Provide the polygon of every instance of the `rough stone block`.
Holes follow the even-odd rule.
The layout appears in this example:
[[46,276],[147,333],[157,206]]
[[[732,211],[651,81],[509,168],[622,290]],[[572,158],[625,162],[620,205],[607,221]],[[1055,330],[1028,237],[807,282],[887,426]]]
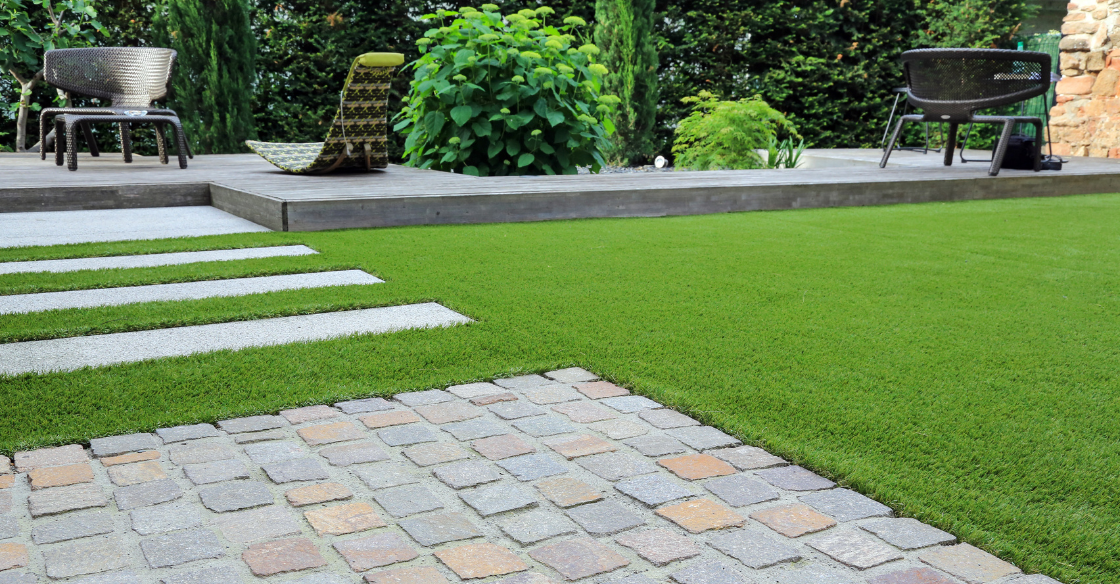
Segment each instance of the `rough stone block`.
[[234,481],[200,489],[199,496],[204,506],[212,511],[219,513],[251,508],[274,503],[273,495],[265,484],[255,481]]
[[360,439],[367,435],[353,423],[348,421],[334,423],[314,425],[298,429],[297,433],[308,445],[313,446]]
[[156,480],[167,479],[168,477],[159,463],[155,460],[122,465],[111,466],[108,470],[109,479],[116,485],[121,486],[127,486]]
[[[946,576],[941,573],[926,567],[920,567],[886,573],[869,579],[867,584],[959,584],[957,581]],[[1014,580],[1007,584],[1015,584]],[[1022,584],[1028,584],[1024,582]]]
[[516,391],[523,391],[536,388],[557,385],[561,385],[554,381],[538,375],[523,375],[515,377],[493,380],[493,383],[504,388]]
[[308,452],[297,443],[289,442],[272,442],[268,443],[251,444],[244,447],[244,450],[254,464],[260,465],[264,465],[301,458],[307,456]]
[[594,423],[589,425],[589,429],[602,433],[614,440],[621,440],[637,436],[641,436],[649,432],[648,426],[623,419],[614,419]]
[[904,558],[897,550],[862,532],[856,531],[840,531],[813,539],[807,542],[809,546],[827,555],[842,564],[862,570],[868,569],[892,561]]
[[692,426],[665,430],[667,434],[679,440],[695,450],[701,451],[732,446],[740,444],[739,440],[709,426]]
[[639,417],[654,426],[660,429],[668,429],[692,426],[699,426],[700,422],[674,410],[663,408],[662,409],[644,410],[638,413]]
[[410,485],[381,490],[374,493],[373,498],[384,510],[394,517],[400,518],[427,511],[443,508],[443,503],[425,487],[418,485]]
[[144,556],[151,568],[171,567],[193,561],[223,557],[225,553],[224,545],[220,542],[212,531],[205,529],[193,529],[153,537],[141,540],[140,546]]
[[236,434],[276,429],[287,425],[286,420],[280,416],[268,415],[262,415],[221,421],[218,422],[218,427],[222,430],[230,434]]
[[[0,584],[37,584],[39,581],[38,577],[32,574],[21,572],[8,572],[0,574]],[[134,584],[132,583],[120,583],[123,584]]]
[[432,443],[413,446],[403,449],[402,454],[418,466],[430,466],[467,458],[470,455],[456,444],[452,443]]
[[489,460],[498,460],[535,452],[535,449],[515,434],[507,434],[476,440],[471,445],[474,449]]
[[290,539],[261,543],[250,546],[242,555],[242,559],[249,567],[253,575],[262,577],[282,573],[296,571],[324,566],[326,562],[319,553],[315,546],[308,538],[294,538]]
[[793,538],[827,529],[836,525],[836,521],[830,517],[821,514],[804,504],[794,504],[774,507],[752,513],[750,517],[785,536]]
[[123,569],[129,567],[129,553],[116,537],[103,537],[79,539],[43,550],[43,557],[46,574],[50,578],[58,579]]
[[433,470],[433,475],[443,483],[455,489],[471,487],[500,480],[501,476],[491,465],[477,461],[469,461],[444,466]]
[[615,541],[621,545],[633,549],[638,555],[657,566],[663,566],[672,562],[693,557],[700,555],[701,550],[693,541],[669,530],[657,528],[638,531],[633,531],[616,537]]
[[599,500],[604,497],[601,493],[583,481],[567,477],[558,477],[540,481],[535,484],[536,488],[548,499],[561,508],[566,508]]
[[448,387],[446,391],[462,399],[472,399],[472,398],[499,394],[506,393],[506,389],[491,383],[484,382],[464,384]]
[[249,444],[267,441],[287,439],[287,435],[283,429],[275,429],[271,430],[234,435],[233,439],[236,444]]
[[674,438],[661,434],[651,434],[623,440],[625,444],[633,448],[645,456],[656,457],[686,452],[688,451],[684,444]]
[[373,442],[362,442],[353,444],[334,446],[319,450],[318,454],[326,458],[332,466],[345,466],[387,460],[391,457]]
[[572,367],[544,373],[545,376],[558,382],[567,384],[574,383],[589,382],[597,380],[598,376],[584,369],[577,367]]
[[835,483],[799,466],[787,466],[762,470],[755,473],[759,477],[777,487],[792,491],[808,491],[828,489],[834,487]]
[[13,538],[19,535],[21,531],[18,520],[14,517],[6,516],[0,516],[0,540]]
[[336,403],[334,407],[339,409],[346,414],[352,414],[374,412],[393,410],[395,406],[390,402],[382,398],[369,398],[367,399],[353,400]]
[[274,483],[281,484],[297,481],[325,480],[329,478],[327,470],[323,467],[318,459],[310,458],[288,460],[265,465],[261,468]]
[[33,469],[28,474],[31,489],[36,490],[45,488],[65,486],[93,482],[94,478],[90,463],[79,463],[68,465]]
[[514,510],[536,506],[538,502],[533,495],[518,486],[509,484],[499,484],[493,486],[483,487],[459,493],[460,498],[484,517]]
[[543,510],[536,510],[507,517],[499,521],[499,528],[513,539],[522,545],[528,545],[561,535],[576,533],[578,529],[575,523],[560,514]]
[[567,511],[569,517],[594,536],[612,535],[645,524],[645,519],[617,502],[610,500],[575,507]]
[[659,582],[643,574],[634,574],[627,576],[623,576],[609,580],[603,581],[602,584],[660,584]]
[[10,543],[2,543],[0,546],[0,570],[8,570],[14,568],[26,567],[29,562],[29,557],[27,548],[24,544]]
[[400,410],[372,414],[360,417],[359,420],[370,429],[377,429],[414,423],[420,421],[420,417],[411,411],[405,410]]
[[301,526],[288,510],[276,505],[269,506],[231,513],[218,517],[213,523],[227,540],[236,543],[247,543],[263,539],[270,539],[299,534],[301,530]]
[[733,567],[725,563],[716,561],[694,563],[688,567],[670,575],[671,580],[679,584],[750,584],[751,581],[747,579]]
[[429,428],[425,426],[414,425],[386,428],[378,431],[378,435],[382,441],[391,446],[404,446],[421,443],[438,441],[438,436]]
[[658,409],[664,406],[643,396],[635,396],[631,395],[602,399],[599,402],[620,412],[627,413],[635,413],[649,409]]
[[290,505],[297,507],[333,501],[349,499],[353,497],[353,493],[347,486],[337,483],[329,482],[290,489],[284,494]]
[[801,501],[841,522],[850,521],[872,517],[885,517],[891,514],[890,508],[853,491],[846,489],[831,489],[813,493],[799,497]]
[[161,445],[161,441],[154,435],[149,433],[139,433],[135,434],[92,439],[90,442],[93,455],[98,458],[118,455],[131,452],[156,449]]
[[334,418],[340,415],[339,411],[325,405],[316,405],[280,411],[280,415],[286,419],[290,424],[294,425],[318,420]]
[[230,459],[197,464],[186,464],[183,469],[186,476],[194,485],[203,485],[232,480],[249,478],[249,470],[240,460]]
[[411,392],[396,394],[393,398],[409,407],[414,407],[442,403],[452,401],[456,398],[453,395],[445,391],[433,389],[424,391]]
[[13,454],[17,472],[28,472],[34,469],[46,467],[89,462],[89,457],[81,445],[74,444],[59,447],[38,449],[33,451],[22,451]]
[[542,478],[566,473],[568,469],[562,464],[543,454],[529,454],[497,461],[498,465],[515,476],[520,481],[530,481]]
[[798,561],[802,557],[796,548],[777,541],[764,534],[748,530],[737,531],[713,536],[709,542],[714,548],[752,568],[759,569],[770,567],[781,563]]
[[1007,576],[1021,572],[1018,568],[980,549],[964,543],[951,546],[940,546],[929,550],[919,555],[919,560],[963,580],[969,584],[983,584]]
[[537,437],[548,436],[576,431],[577,428],[561,418],[553,416],[541,416],[517,420],[512,423],[516,428],[532,436]]
[[594,382],[580,383],[575,384],[575,389],[587,397],[596,400],[615,397],[627,396],[631,393],[626,389],[605,381],[598,381]]
[[625,557],[606,546],[591,538],[582,537],[539,547],[529,552],[530,557],[552,568],[570,581],[610,572],[630,564]]
[[538,405],[546,405],[573,401],[582,399],[582,395],[570,386],[564,385],[552,385],[550,386],[524,390],[524,394],[527,400]]
[[333,546],[340,554],[352,569],[357,572],[414,559],[418,556],[417,552],[413,549],[395,532],[377,534],[362,538],[334,542]]
[[221,435],[214,426],[210,424],[200,423],[201,424],[174,426],[174,427],[157,429],[156,433],[162,441],[166,444],[210,437],[217,437]]
[[31,533],[32,540],[35,544],[40,545],[72,540],[90,536],[107,534],[113,532],[113,522],[110,514],[103,511],[95,511],[95,512],[67,515],[61,518],[47,522],[37,522],[33,527]]
[[449,584],[447,579],[434,567],[424,566],[393,569],[365,574],[365,581],[370,584]]
[[908,550],[956,542],[955,536],[911,518],[887,518],[861,524],[860,527],[889,543],[901,549]]
[[650,474],[621,480],[615,483],[615,488],[621,492],[641,502],[647,506],[654,507],[672,501],[692,496],[694,493],[673,481],[659,474]]
[[659,460],[658,464],[668,469],[681,478],[688,480],[696,480],[718,476],[735,474],[735,469],[729,464],[707,454],[693,454],[678,457]]
[[386,526],[385,522],[377,514],[372,506],[364,502],[357,502],[348,504],[328,506],[324,508],[307,511],[303,514],[319,536],[330,535],[342,535]]
[[9,474],[6,475],[0,474],[0,490],[5,489],[11,488],[14,484],[15,480],[13,475]]
[[415,411],[429,422],[433,424],[445,424],[472,419],[483,415],[485,410],[461,401],[449,402],[415,407]]
[[509,549],[490,543],[478,543],[465,545],[438,551],[433,554],[438,558],[462,579],[483,578],[527,570],[528,566]]
[[441,429],[450,433],[458,440],[462,441],[479,439],[498,435],[507,434],[510,430],[508,426],[486,419],[476,419],[467,421],[445,425]]
[[656,472],[657,467],[647,460],[623,453],[614,452],[584,457],[576,461],[580,466],[602,478],[611,481],[615,481],[625,478]]
[[[187,571],[165,576],[160,580],[162,584],[242,584],[242,580],[237,570],[231,567],[209,567],[203,569]],[[141,581],[137,580],[137,584]]]
[[478,406],[486,406],[502,402],[518,401],[518,398],[516,394],[506,392],[508,393],[503,393],[474,397],[467,400],[472,404]]
[[461,513],[437,513],[418,518],[404,519],[398,523],[410,536],[423,546],[429,547],[449,542],[485,536],[484,534]]
[[521,401],[514,401],[512,402],[498,403],[488,406],[487,409],[503,420],[511,420],[542,415],[547,413],[541,409]]
[[[108,505],[108,498],[100,488],[92,484],[80,484],[64,487],[59,487],[31,493],[28,497],[28,501],[30,513],[33,518],[43,516],[96,507],[104,507]],[[120,503],[118,498],[118,507]]]
[[125,454],[114,457],[108,457],[99,459],[104,467],[109,467],[117,465],[154,460],[158,460],[161,456],[159,451],[151,450]]
[[177,465],[194,464],[234,458],[235,452],[228,447],[218,444],[177,444],[170,447],[169,452],[169,457],[173,463]]
[[9,474],[12,472],[12,463],[10,459],[6,456],[0,455],[0,475]]
[[619,448],[613,443],[594,436],[595,435],[566,436],[544,440],[544,444],[569,460],[579,457],[615,451]]
[[739,446],[741,447],[715,450],[708,452],[713,456],[730,463],[740,470],[753,470],[788,465],[787,461],[771,454],[760,448],[749,446]]
[[699,533],[709,530],[740,526],[744,524],[746,520],[727,507],[709,499],[698,499],[663,507],[657,510],[657,514],[670,520],[692,533]]
[[134,509],[130,512],[131,528],[140,535],[144,536],[197,527],[203,524],[201,510],[193,504],[180,502]]
[[747,475],[738,474],[713,479],[704,483],[705,488],[732,507],[741,507],[778,499],[780,494],[768,485]]
[[413,473],[411,468],[399,463],[384,463],[355,468],[354,473],[372,490],[376,490],[416,483],[421,479]]

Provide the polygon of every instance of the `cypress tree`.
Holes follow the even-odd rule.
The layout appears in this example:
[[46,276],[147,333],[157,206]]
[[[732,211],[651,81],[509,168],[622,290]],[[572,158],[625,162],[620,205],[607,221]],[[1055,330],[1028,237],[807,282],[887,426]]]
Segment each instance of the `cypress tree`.
[[655,155],[653,141],[659,95],[657,74],[658,60],[654,37],[655,0],[596,0],[595,11],[596,26],[595,41],[601,51],[600,60],[610,71],[606,79],[606,92],[620,97],[621,103],[614,119],[617,132],[612,138],[613,148],[607,155],[611,162],[623,164],[646,162]]
[[170,107],[178,113],[195,152],[207,154],[245,152],[244,140],[256,137],[251,110],[255,80],[256,40],[250,25],[250,10],[246,0],[169,0],[153,27],[161,44],[177,51],[178,61],[173,78]]

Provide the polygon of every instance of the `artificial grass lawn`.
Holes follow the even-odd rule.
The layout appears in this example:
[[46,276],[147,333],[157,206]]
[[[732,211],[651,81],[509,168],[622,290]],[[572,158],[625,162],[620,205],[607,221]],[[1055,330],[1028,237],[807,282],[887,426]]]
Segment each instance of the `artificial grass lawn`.
[[4,451],[337,400],[580,365],[828,476],[1019,565],[1070,582],[1120,582],[1120,269],[1120,195],[637,219],[267,234],[0,251],[0,261],[302,242],[323,253],[315,256],[93,273],[0,275],[0,293],[22,292],[359,267],[387,280],[381,285],[0,317],[4,341],[104,332],[434,300],[478,320],[472,325],[174,359],[61,374],[0,379],[0,446]]

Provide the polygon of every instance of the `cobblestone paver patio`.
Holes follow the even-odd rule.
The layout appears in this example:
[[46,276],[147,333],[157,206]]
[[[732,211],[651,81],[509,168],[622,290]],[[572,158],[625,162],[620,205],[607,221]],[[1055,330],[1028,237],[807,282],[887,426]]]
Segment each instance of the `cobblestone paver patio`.
[[984,584],[1046,584],[1054,581],[1042,575],[1025,576],[1015,567],[916,520],[893,517],[889,508],[674,411],[574,368],[554,372],[398,395],[289,410],[280,413],[93,440],[89,449],[74,445],[16,453],[13,462],[0,456],[0,584],[62,581],[91,584],[226,584],[265,581],[297,584],[444,584],[464,581],[539,584],[570,581],[617,584]]

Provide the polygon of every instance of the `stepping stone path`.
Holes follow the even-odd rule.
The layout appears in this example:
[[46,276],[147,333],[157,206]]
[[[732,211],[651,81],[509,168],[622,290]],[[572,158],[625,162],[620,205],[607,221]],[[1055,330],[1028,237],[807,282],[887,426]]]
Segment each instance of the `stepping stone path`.
[[488,584],[770,584],[1047,584],[1045,575],[1024,576],[1016,567],[917,520],[893,517],[890,508],[694,420],[576,368],[433,390],[293,409],[267,415],[95,439],[89,449],[74,445],[15,453],[14,462],[0,456],[0,584],[231,584],[269,581],[284,584],[449,584],[467,581]]

